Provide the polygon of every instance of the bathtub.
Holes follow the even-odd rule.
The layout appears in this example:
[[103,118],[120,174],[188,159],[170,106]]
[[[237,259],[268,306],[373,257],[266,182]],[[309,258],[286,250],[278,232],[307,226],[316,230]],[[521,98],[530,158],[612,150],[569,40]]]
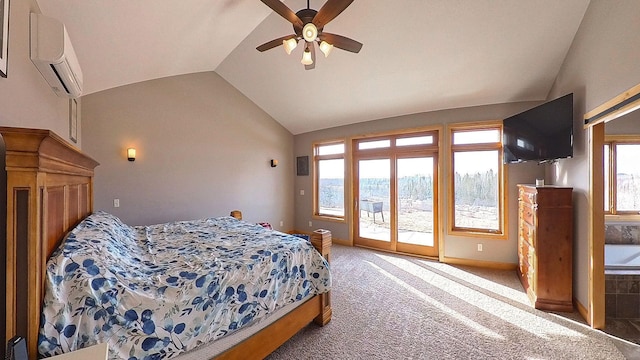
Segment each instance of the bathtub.
[[604,259],[605,257],[605,270],[640,270],[640,245],[605,244]]
[[605,244],[605,318],[623,319],[636,321],[640,319],[640,310],[637,304],[640,304],[640,245]]

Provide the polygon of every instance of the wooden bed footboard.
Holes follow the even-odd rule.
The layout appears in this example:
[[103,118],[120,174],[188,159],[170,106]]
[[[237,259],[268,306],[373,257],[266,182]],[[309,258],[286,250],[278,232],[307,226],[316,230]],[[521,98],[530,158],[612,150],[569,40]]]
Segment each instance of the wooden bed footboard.
[[[229,360],[262,359],[274,351],[312,321],[321,326],[326,325],[331,319],[332,312],[329,292],[323,294],[317,295],[278,320],[244,341],[221,354],[214,359],[219,360]],[[313,245],[327,261],[330,261],[330,253],[332,240],[330,231],[320,229],[313,232],[311,239]]]

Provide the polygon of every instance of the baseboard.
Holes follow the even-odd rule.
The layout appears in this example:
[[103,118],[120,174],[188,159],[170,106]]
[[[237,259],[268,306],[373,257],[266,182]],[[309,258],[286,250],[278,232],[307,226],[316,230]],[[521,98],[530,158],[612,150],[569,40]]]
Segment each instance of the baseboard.
[[[478,267],[501,270],[516,270],[518,265],[514,263],[504,263],[485,261],[481,260],[467,259],[448,257],[443,257],[441,262],[453,265],[461,265]],[[332,237],[332,243],[335,244],[347,246],[354,246],[351,241],[347,240],[339,239]],[[291,230],[286,233],[293,234],[302,234],[311,235],[313,232],[297,230]],[[434,260],[438,260],[437,258],[425,257]],[[413,254],[406,254],[404,255],[416,256]],[[380,249],[373,249],[375,250],[384,251]],[[418,256],[419,257],[423,257],[425,256]]]
[[514,263],[505,263],[486,261],[483,260],[467,259],[448,257],[442,257],[441,262],[453,265],[462,265],[493,269],[502,270],[517,270],[518,265]]
[[335,244],[346,246],[353,246],[353,244],[348,240],[339,239],[335,238],[332,238],[332,243]]
[[392,254],[409,256],[412,257],[430,260],[434,261],[438,261],[438,257],[434,257],[417,254],[402,252],[398,251],[394,251],[386,249],[381,249],[379,248],[362,245],[357,244],[352,246],[356,247],[373,250],[374,251]]

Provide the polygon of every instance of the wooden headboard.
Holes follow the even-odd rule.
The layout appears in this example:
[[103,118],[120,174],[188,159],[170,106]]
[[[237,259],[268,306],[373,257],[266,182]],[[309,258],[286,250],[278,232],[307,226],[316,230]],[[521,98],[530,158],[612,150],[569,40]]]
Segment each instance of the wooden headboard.
[[5,160],[7,205],[6,212],[6,340],[18,334],[27,338],[29,357],[34,360],[37,356],[37,345],[46,261],[59,244],[64,235],[80,221],[93,211],[93,184],[94,168],[99,164],[49,130],[0,127],[0,133],[4,140],[6,152]]

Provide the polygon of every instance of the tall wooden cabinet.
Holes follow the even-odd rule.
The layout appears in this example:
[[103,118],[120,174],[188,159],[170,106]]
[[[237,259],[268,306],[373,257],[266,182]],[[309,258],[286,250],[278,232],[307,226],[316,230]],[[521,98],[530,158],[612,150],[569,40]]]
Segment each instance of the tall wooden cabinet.
[[519,262],[518,273],[522,284],[535,308],[539,309],[557,311],[572,311],[572,271],[573,219],[572,188],[549,186],[518,185],[519,216],[518,233],[518,254]]

